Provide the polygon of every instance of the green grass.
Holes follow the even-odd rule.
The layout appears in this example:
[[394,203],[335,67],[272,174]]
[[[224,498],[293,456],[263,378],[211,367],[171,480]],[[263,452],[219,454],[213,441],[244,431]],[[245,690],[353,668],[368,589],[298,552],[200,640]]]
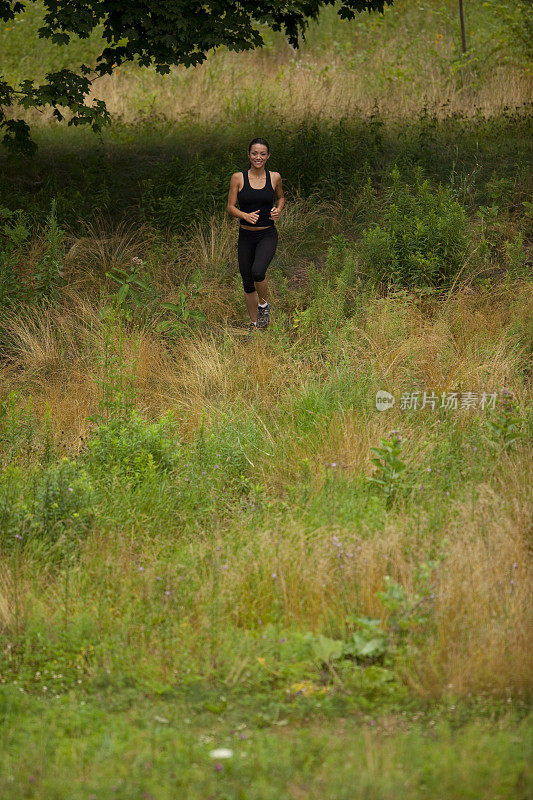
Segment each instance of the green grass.
[[[0,155],[0,273],[3,302],[0,319],[0,798],[174,800],[459,798],[532,798],[530,692],[531,330],[531,116],[529,106],[453,114],[427,107],[418,84],[409,90],[420,102],[409,118],[392,103],[415,74],[448,89],[468,112],[500,68],[506,81],[529,79],[524,47],[491,4],[471,3],[466,10],[472,51],[466,64],[459,58],[456,4],[402,2],[385,13],[342,24],[328,8],[295,59],[278,35],[268,34],[266,50],[235,61],[232,53],[212,53],[203,73],[173,72],[166,82],[132,66],[116,77],[132,104],[97,140],[88,131],[37,124],[38,154],[32,161]],[[277,255],[269,270],[273,315],[267,335],[253,342],[232,333],[246,316],[235,258],[235,227],[224,216],[230,173],[245,166],[245,146],[253,134],[266,136],[272,146],[271,168],[281,172],[287,198]],[[12,30],[0,27],[0,67],[10,79],[91,59],[99,51],[97,36],[58,52],[41,40],[22,62],[18,55],[38,26],[39,8],[34,4]],[[374,112],[321,113],[298,119],[281,101],[301,77],[316,101],[358,75],[365,92],[384,99]],[[400,397],[411,390],[498,392],[497,409],[402,411]],[[385,447],[391,428],[402,432],[396,456],[406,468],[391,478],[392,458],[380,469],[388,488],[374,482],[373,448]],[[138,302],[120,301],[115,270],[132,271],[132,257],[143,258]],[[202,100],[206,113],[161,113],[168,90]],[[257,68],[269,74],[270,100],[246,82]],[[375,410],[377,390],[391,390],[397,403],[388,413]],[[205,322],[164,309],[183,295],[185,308],[205,314]],[[210,750],[231,747],[233,758],[217,762]],[[386,286],[395,262],[396,286]]]
[[[527,798],[531,796],[531,720],[520,712],[490,711],[475,719],[468,710],[452,704],[448,709],[413,707],[393,716],[330,717],[316,703],[300,710],[298,701],[276,705],[268,695],[255,697],[252,707],[247,697],[225,698],[224,710],[209,711],[209,707],[221,706],[219,697],[214,702],[191,689],[189,698],[164,698],[153,694],[141,696],[131,688],[118,694],[100,694],[82,701],[71,696],[45,702],[2,690],[2,744],[0,790],[12,798],[128,798],[248,798],[252,800],[308,797],[340,800],[356,796],[372,799],[441,797],[463,799]],[[213,759],[209,753],[218,748],[228,748],[234,753],[230,759]]]
[[[395,58],[375,79],[377,89],[391,83],[401,84],[414,78],[419,59],[438,63],[444,74],[453,63],[460,63],[460,28],[457,7],[451,0],[433,0],[422,7],[411,0],[398,0],[383,14],[358,14],[352,22],[341,20],[333,7],[322,8],[318,22],[311,21],[306,36],[299,49],[303,58],[343,58],[350,69],[364,69],[366,53],[377,41],[393,49]],[[8,80],[16,82],[28,77],[42,80],[45,72],[58,70],[66,67],[75,69],[80,63],[93,63],[104,45],[98,27],[86,41],[74,36],[68,46],[58,47],[38,37],[38,29],[42,25],[43,13],[42,5],[38,2],[29,4],[23,15],[18,15],[15,20],[0,24],[1,61],[2,71]],[[518,24],[527,12],[518,0],[496,3],[473,0],[466,11],[467,27],[468,64],[482,82],[495,66],[512,62],[523,67],[528,65],[527,56],[531,57],[530,28]],[[287,49],[286,38],[264,26],[259,26],[266,44],[259,54],[275,58],[285,54]],[[444,45],[450,40],[451,52]],[[19,55],[26,50],[24,58]]]
[[[258,126],[269,140],[272,150],[271,168],[280,171],[288,199],[312,195],[315,201],[330,202],[333,198],[342,203],[343,212],[332,230],[359,237],[366,226],[382,219],[383,197],[396,164],[403,181],[413,184],[418,170],[435,190],[441,182],[464,207],[477,226],[482,213],[495,245],[502,243],[497,231],[506,222],[530,236],[531,214],[523,208],[531,192],[531,179],[525,164],[531,159],[531,115],[511,112],[490,118],[437,120],[424,112],[411,122],[346,119],[340,122],[309,121],[293,126],[289,120],[261,120]],[[44,223],[52,198],[56,198],[59,223],[80,236],[84,224],[103,220],[116,224],[121,220],[139,219],[168,234],[183,232],[194,222],[204,223],[225,211],[230,174],[245,165],[245,147],[240,126],[173,125],[170,132],[162,122],[158,129],[118,125],[97,143],[88,131],[62,131],[58,138],[49,131],[36,132],[41,145],[39,155],[29,164],[20,159],[2,159],[3,180],[0,186],[0,205],[11,210],[24,209],[33,225]],[[305,233],[310,243],[298,242],[311,260],[322,246],[324,233],[315,224],[315,229]],[[333,227],[330,210],[321,224]]]

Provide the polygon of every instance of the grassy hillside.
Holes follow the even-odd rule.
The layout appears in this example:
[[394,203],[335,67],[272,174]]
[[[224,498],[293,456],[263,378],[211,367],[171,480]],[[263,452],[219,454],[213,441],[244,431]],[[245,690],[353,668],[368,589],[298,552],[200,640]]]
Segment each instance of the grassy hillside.
[[[34,160],[0,157],[0,797],[81,800],[347,798],[530,798],[533,788],[531,769],[531,360],[533,351],[531,127],[527,49],[497,3],[471,3],[465,8],[475,50],[461,63],[454,3],[415,4],[406,0],[378,16],[342,24],[328,8],[297,55],[271,33],[263,52],[239,55],[218,51],[194,74],[176,69],[167,81],[131,65],[101,86],[120,117],[102,137],[39,122],[36,133],[41,149]],[[267,136],[288,197],[269,277],[273,320],[267,332],[249,340],[236,254],[236,222],[225,213],[230,174],[246,166],[246,144],[255,135]],[[39,25],[36,9],[0,36],[0,70],[16,80],[21,42]],[[71,65],[99,51],[97,37],[54,56],[44,42],[29,52],[23,69]],[[394,407],[378,411],[375,395],[382,389],[394,395]]]
[[[289,46],[282,35],[260,27],[266,45],[257,51],[234,53],[222,48],[210,52],[206,62],[196,69],[174,68],[169,76],[159,76],[154,71],[127,64],[94,84],[94,96],[105,100],[110,110],[126,122],[171,120],[177,122],[250,122],[257,114],[266,118],[271,114],[287,116],[296,121],[309,115],[336,117],[370,112],[375,105],[387,116],[412,117],[424,104],[443,117],[455,111],[470,115],[478,110],[492,114],[531,102],[533,50],[533,13],[527,0],[470,0],[465,8],[468,52],[462,55],[458,12],[456,0],[432,0],[421,5],[417,0],[398,0],[381,15],[358,15],[354,21],[342,21],[333,6],[322,9],[319,20],[310,24],[304,43],[296,50]],[[96,32],[87,40],[74,39],[68,47],[59,48],[37,37],[42,11],[33,3],[26,13],[10,24],[0,24],[0,68],[9,81],[17,82],[27,77],[41,79],[46,71],[94,62],[103,45]],[[40,113],[30,117],[40,125],[44,120]]]

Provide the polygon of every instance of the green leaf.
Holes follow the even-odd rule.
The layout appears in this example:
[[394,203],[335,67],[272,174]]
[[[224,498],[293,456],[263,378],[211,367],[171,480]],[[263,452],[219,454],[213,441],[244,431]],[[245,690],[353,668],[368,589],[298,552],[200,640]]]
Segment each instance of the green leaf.
[[312,648],[315,658],[321,662],[327,663],[331,661],[341,659],[344,653],[344,643],[339,640],[333,640],[323,636],[321,633],[314,640],[312,644]]
[[368,641],[360,647],[359,656],[364,658],[371,657],[375,657],[379,656],[383,654],[385,650],[385,644],[384,639],[380,637],[381,638],[375,638]]
[[117,298],[119,303],[122,303],[128,295],[130,288],[129,284],[125,283],[123,283],[117,293]]
[[131,276],[130,281],[149,292],[153,292],[154,290],[153,286],[151,286],[141,279],[136,276]]

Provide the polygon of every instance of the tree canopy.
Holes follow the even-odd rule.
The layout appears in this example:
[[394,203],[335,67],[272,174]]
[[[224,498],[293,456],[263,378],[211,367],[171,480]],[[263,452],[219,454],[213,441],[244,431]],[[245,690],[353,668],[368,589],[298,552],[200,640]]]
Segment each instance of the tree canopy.
[[[212,48],[222,45],[231,50],[240,51],[261,47],[264,42],[257,25],[262,24],[285,34],[290,44],[297,48],[310,21],[317,18],[322,6],[335,4],[336,0],[270,0],[259,3],[254,0],[94,0],[44,0],[44,24],[39,30],[39,36],[47,38],[59,46],[68,44],[72,34],[86,39],[97,26],[101,26],[105,46],[94,64],[80,64],[77,71],[66,69],[47,73],[44,82],[38,85],[30,78],[24,80],[16,87],[9,84],[0,72],[0,128],[3,133],[2,144],[13,150],[31,153],[35,148],[28,125],[24,120],[14,118],[16,107],[51,107],[56,118],[62,121],[66,107],[72,112],[68,125],[89,124],[96,132],[111,120],[104,101],[96,100],[90,105],[85,101],[93,80],[126,62],[135,61],[141,66],[153,65],[160,74],[168,73],[172,65],[194,66],[203,62]],[[353,19],[356,13],[364,11],[383,11],[385,5],[391,5],[393,0],[342,0],[337,11],[342,19]],[[7,22],[13,19],[35,0],[0,0],[0,20]]]

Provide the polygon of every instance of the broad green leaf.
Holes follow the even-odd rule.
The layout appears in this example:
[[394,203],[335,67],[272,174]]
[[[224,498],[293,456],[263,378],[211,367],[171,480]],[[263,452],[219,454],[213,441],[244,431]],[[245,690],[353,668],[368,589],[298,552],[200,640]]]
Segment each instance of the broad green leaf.
[[117,298],[120,304],[124,301],[128,294],[130,290],[130,288],[129,284],[125,283],[123,284],[122,284],[117,293]]
[[312,647],[314,656],[320,661],[326,663],[330,661],[342,658],[344,651],[344,643],[339,640],[333,640],[323,636],[322,634],[319,634],[313,642]]

